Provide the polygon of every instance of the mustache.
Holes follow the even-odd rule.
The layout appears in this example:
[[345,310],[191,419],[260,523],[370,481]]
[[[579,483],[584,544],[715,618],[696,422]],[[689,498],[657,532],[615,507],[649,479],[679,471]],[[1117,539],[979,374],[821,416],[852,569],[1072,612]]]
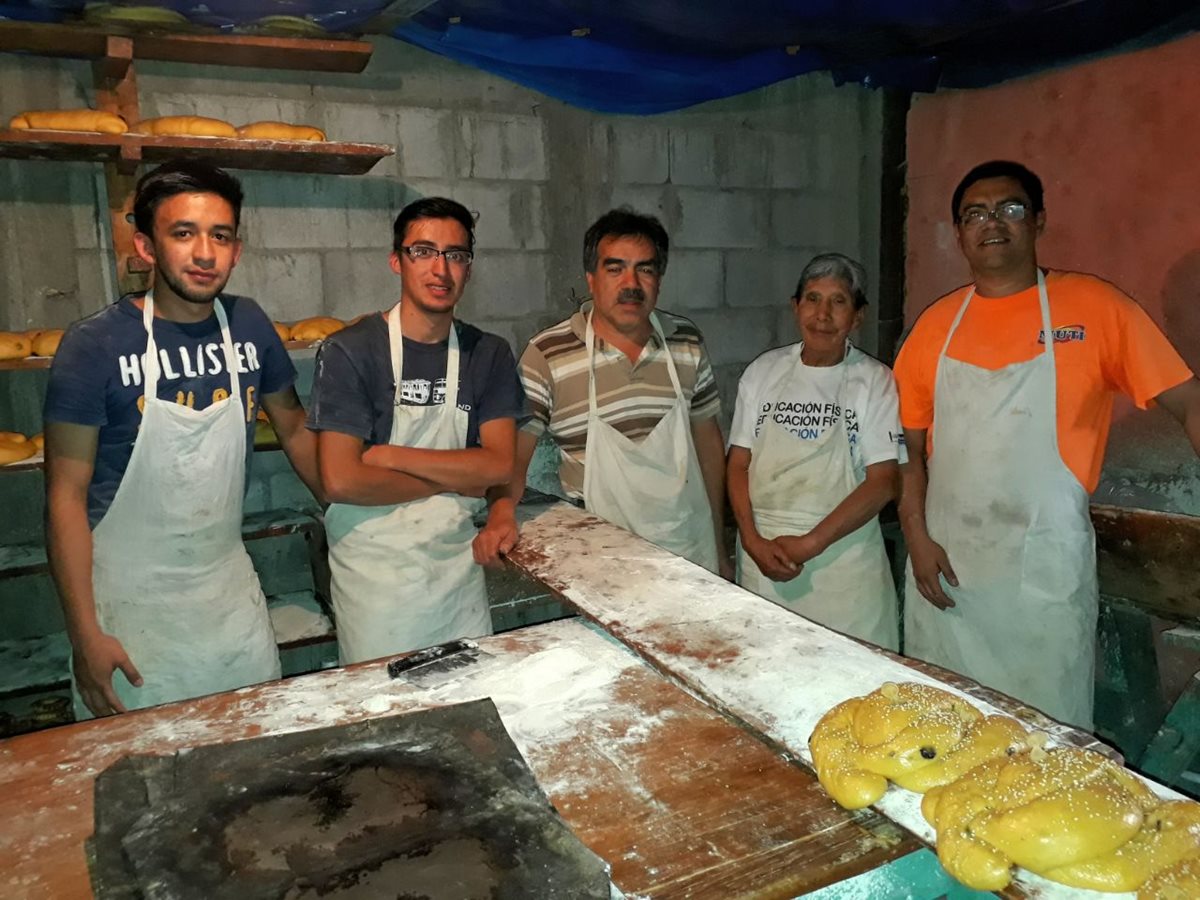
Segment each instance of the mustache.
[[644,291],[640,288],[626,288],[621,290],[618,296],[618,300],[632,300],[642,302],[646,299]]

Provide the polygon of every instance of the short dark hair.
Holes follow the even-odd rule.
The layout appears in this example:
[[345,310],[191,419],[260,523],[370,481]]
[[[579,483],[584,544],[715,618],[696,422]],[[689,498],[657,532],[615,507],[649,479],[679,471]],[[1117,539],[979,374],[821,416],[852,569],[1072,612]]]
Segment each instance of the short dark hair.
[[473,251],[475,242],[474,228],[475,222],[469,210],[459,202],[444,197],[428,197],[411,202],[403,208],[396,218],[393,225],[393,250],[398,253],[403,246],[409,224],[420,219],[452,219],[463,225],[468,237],[468,249]]
[[967,189],[976,182],[990,178],[1007,177],[1018,181],[1028,197],[1034,214],[1044,211],[1044,194],[1042,182],[1036,174],[1022,164],[1006,160],[993,160],[975,166],[961,180],[953,193],[951,205],[952,221],[957,224],[960,220],[960,205]]
[[235,231],[240,223],[240,214],[244,196],[239,180],[222,169],[205,160],[193,159],[177,159],[168,161],[143,176],[137,183],[133,208],[133,216],[136,230],[153,238],[154,219],[158,206],[170,197],[184,193],[210,193],[218,195],[229,203],[233,210]]
[[841,253],[825,253],[814,256],[802,270],[793,299],[800,299],[808,282],[828,277],[835,278],[842,281],[847,285],[857,311],[868,305],[866,290],[867,278],[865,270],[861,263]]
[[669,241],[666,230],[656,217],[639,213],[626,206],[609,211],[596,220],[584,235],[583,262],[585,271],[590,273],[595,271],[598,264],[598,246],[601,240],[607,237],[640,237],[649,240],[655,247],[656,259],[659,275],[663,274],[667,268]]

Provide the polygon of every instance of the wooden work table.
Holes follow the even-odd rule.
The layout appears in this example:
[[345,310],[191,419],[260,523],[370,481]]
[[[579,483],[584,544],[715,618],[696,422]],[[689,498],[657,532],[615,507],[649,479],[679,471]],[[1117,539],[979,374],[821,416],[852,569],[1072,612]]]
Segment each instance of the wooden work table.
[[612,640],[574,619],[480,640],[488,655],[441,686],[421,687],[388,677],[380,661],[14,738],[0,744],[0,896],[57,899],[91,896],[84,841],[93,831],[93,779],[108,766],[129,753],[169,753],[180,748],[314,728],[490,696],[545,792],[581,839],[612,866],[613,881],[627,894],[660,897],[789,897],[857,874],[915,850],[919,843],[879,816],[846,813],[829,800],[810,773],[786,761],[760,740],[666,680]]
[[[919,815],[917,796],[893,787],[873,811],[845,812],[830,800],[808,769],[807,737],[820,716],[837,701],[875,689],[886,680],[922,680],[961,691],[987,713],[1000,706],[1063,742],[1087,744],[1091,738],[932,667],[919,667],[816,626],[568,505],[558,504],[534,512],[512,561],[600,625],[590,627],[577,619],[536,626],[480,640],[485,656],[435,683],[389,679],[383,662],[369,663],[0,741],[0,897],[67,898],[91,896],[84,842],[93,830],[93,780],[120,757],[325,727],[490,696],[542,788],[583,842],[611,865],[613,881],[625,894],[648,897],[791,897],[910,860],[932,834]],[[1124,896],[1068,891],[1023,872],[1006,897]]]

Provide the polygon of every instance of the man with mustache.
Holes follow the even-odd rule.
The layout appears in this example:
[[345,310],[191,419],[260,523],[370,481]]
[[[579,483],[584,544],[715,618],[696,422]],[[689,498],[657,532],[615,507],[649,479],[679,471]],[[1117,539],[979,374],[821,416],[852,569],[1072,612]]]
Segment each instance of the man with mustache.
[[1046,224],[1041,180],[1022,164],[994,160],[970,170],[954,191],[951,210],[959,247],[970,267],[974,282],[939,299],[920,315],[894,366],[909,462],[902,466],[901,520],[910,555],[905,595],[905,653],[958,671],[1081,728],[1091,728],[1098,593],[1089,497],[1099,480],[1115,393],[1126,393],[1141,409],[1158,403],[1180,421],[1192,445],[1200,452],[1200,383],[1144,310],[1113,285],[1088,274],[1039,268],[1035,245]]
[[474,221],[468,209],[448,198],[424,198],[407,205],[395,219],[390,266],[400,279],[398,301],[388,311],[369,315],[324,341],[318,354],[308,426],[319,434],[320,474],[331,505],[326,514],[333,601],[341,662],[347,664],[492,632],[482,569],[473,561],[474,515],[482,510],[485,489],[507,483],[512,474],[517,421],[523,416],[524,401],[512,352],[505,340],[460,321],[453,314],[473,271]]
[[526,471],[539,436],[547,430],[560,450],[559,476],[565,492],[594,513],[728,579],[733,571],[723,547],[724,445],[718,420],[719,398],[701,333],[689,320],[655,309],[668,258],[668,236],[658,219],[623,208],[607,212],[586,231],[582,258],[592,300],[568,319],[534,336],[521,357],[521,375],[533,417],[519,432],[515,476],[507,487],[494,491],[488,522],[475,542],[476,559],[488,565],[515,546],[518,535],[514,507],[524,489]]
[[162,165],[138,181],[133,207],[136,253],[154,267],[153,287],[146,294],[128,296],[69,327],[52,364],[45,406],[47,549],[74,653],[72,663],[77,718],[114,713],[235,688],[279,677],[280,662],[262,590],[241,539],[242,505],[258,407],[265,410],[292,465],[310,489],[317,493],[316,439],[304,426],[305,413],[293,385],[297,373],[270,320],[253,300],[222,293],[242,250],[238,230],[243,194],[237,179],[203,161],[178,161]]

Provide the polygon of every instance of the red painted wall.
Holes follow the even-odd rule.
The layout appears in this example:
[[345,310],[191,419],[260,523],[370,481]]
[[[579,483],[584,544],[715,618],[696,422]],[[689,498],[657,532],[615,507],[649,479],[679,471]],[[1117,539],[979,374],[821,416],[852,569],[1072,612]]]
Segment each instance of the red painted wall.
[[[1200,36],[1192,35],[1155,48],[1106,58],[980,90],[944,92],[915,98],[908,123],[907,323],[944,292],[969,280],[950,225],[949,202],[954,186],[970,167],[991,158],[1008,158],[1022,162],[1039,174],[1046,188],[1047,227],[1037,247],[1042,265],[1088,271],[1110,280],[1138,299],[1165,331],[1194,370],[1200,370]],[[1200,490],[1195,461],[1177,426],[1162,413],[1136,414],[1129,403],[1119,402],[1109,454],[1104,500],[1200,513]]]
[[1095,61],[982,90],[945,92],[915,99],[908,123],[908,185],[909,189],[907,322],[941,293],[969,280],[950,227],[949,200],[957,181],[971,166],[991,158],[1012,158],[1038,172],[1046,187],[1047,229],[1039,244],[1039,259],[1044,265],[1088,271],[1111,280],[1138,299],[1164,327],[1194,368],[1200,367],[1200,36],[1191,36],[1164,46]]

